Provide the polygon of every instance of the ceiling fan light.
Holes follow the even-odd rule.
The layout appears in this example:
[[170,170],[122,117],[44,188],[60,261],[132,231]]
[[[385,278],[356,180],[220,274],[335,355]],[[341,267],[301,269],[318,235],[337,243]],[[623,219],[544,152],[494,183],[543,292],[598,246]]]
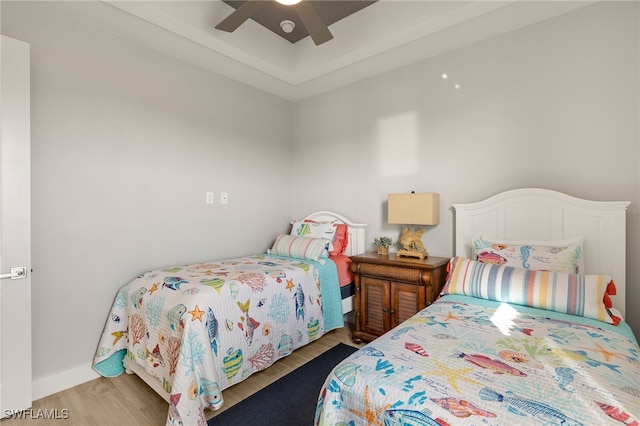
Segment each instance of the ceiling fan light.
[[279,3],[285,5],[294,5],[300,2],[302,0],[275,0]]

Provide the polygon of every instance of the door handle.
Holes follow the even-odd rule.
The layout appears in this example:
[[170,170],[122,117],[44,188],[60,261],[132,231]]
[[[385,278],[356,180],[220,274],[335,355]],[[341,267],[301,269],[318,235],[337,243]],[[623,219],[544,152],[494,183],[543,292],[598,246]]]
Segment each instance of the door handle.
[[27,268],[25,267],[15,267],[11,268],[9,273],[0,274],[0,279],[6,279],[8,278],[12,280],[18,279],[22,279],[26,278],[27,274]]

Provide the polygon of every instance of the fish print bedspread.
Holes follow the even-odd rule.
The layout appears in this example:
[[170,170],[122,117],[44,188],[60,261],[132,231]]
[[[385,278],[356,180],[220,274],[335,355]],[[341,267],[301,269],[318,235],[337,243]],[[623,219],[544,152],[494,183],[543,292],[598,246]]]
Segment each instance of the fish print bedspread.
[[318,401],[315,423],[322,425],[440,425],[638,425],[640,418],[640,368],[638,344],[626,322],[617,327],[593,320],[554,312],[455,295],[446,296],[358,351],[338,365],[327,378]]
[[217,409],[223,404],[222,390],[269,366],[278,359],[290,354],[294,350],[318,338],[331,329],[342,326],[342,310],[336,268],[330,260],[318,262],[267,255],[261,255],[228,260],[155,270],[141,275],[120,290],[112,307],[94,359],[94,369],[104,376],[113,377],[125,371],[122,362],[124,356],[143,366],[146,372],[158,379],[170,397],[167,424],[206,425],[203,408]]

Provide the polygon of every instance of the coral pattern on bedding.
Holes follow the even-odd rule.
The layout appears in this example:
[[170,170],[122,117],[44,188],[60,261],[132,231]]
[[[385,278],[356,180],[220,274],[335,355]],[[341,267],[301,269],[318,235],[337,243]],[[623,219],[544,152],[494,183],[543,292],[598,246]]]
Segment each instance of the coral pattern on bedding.
[[266,255],[259,255],[223,261],[168,268],[145,273],[122,288],[118,293],[103,332],[94,361],[94,369],[104,376],[112,377],[123,373],[122,359],[125,355],[159,380],[170,397],[167,424],[206,425],[203,408],[217,409],[223,404],[222,390],[269,366],[278,359],[318,338],[331,329],[342,326],[342,312],[335,265],[329,260],[319,262]]
[[336,366],[325,382],[318,401],[315,424],[324,425],[572,425],[637,425],[640,420],[640,365],[638,344],[626,322],[617,327],[594,320],[530,307],[517,306],[460,295],[447,295],[355,353]]

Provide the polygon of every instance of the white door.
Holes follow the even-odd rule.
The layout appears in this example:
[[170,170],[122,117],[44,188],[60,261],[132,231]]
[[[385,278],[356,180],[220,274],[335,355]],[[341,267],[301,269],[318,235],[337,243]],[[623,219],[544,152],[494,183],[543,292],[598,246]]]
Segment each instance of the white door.
[[6,417],[17,411],[29,408],[32,404],[31,333],[31,260],[30,139],[30,51],[28,43],[1,36],[0,45],[1,58],[0,67],[0,275],[0,336],[0,417]]

